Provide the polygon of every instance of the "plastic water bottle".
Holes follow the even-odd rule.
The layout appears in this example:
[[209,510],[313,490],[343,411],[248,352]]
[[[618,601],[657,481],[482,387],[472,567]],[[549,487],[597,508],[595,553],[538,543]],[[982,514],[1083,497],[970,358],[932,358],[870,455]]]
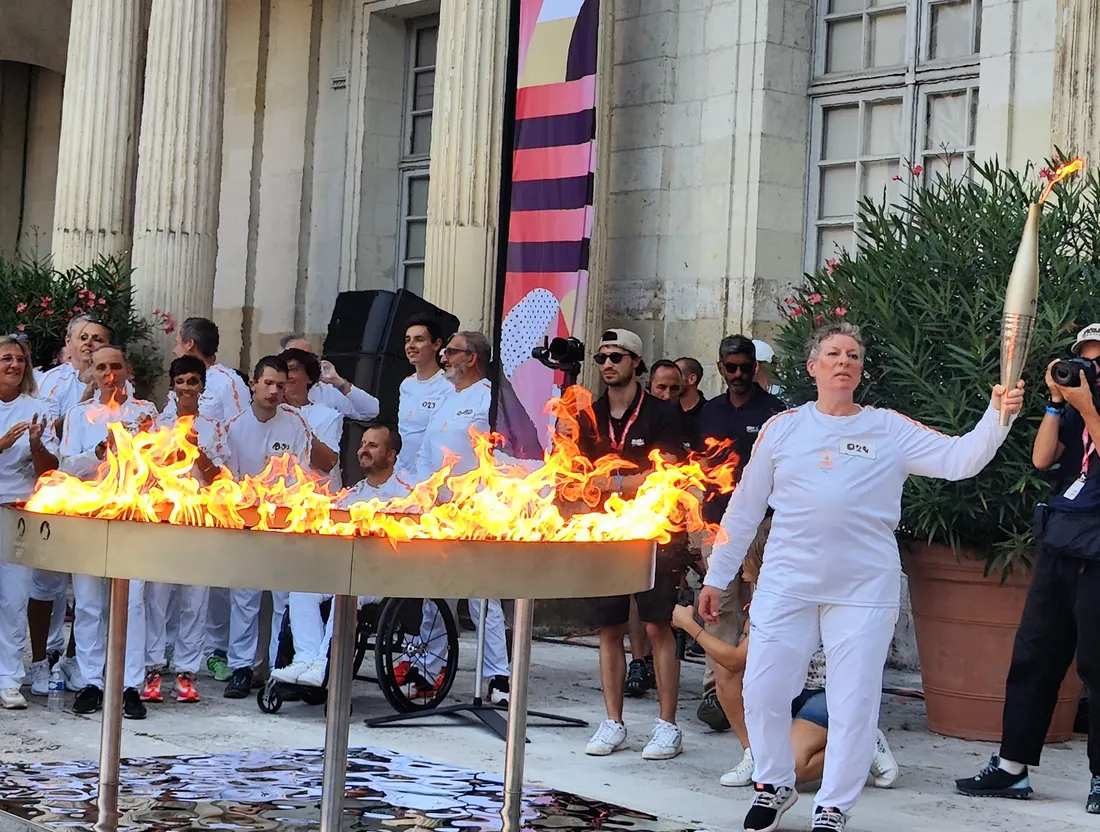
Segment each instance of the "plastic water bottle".
[[64,680],[58,663],[56,663],[51,671],[48,683],[48,699],[47,706],[48,712],[55,713],[59,713],[63,711],[63,702]]

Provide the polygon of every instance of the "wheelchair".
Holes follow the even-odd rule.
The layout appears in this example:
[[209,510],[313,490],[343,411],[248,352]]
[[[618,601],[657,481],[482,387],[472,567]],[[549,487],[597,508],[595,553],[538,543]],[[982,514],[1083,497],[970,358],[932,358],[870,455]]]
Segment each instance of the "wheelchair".
[[[451,608],[445,600],[386,598],[362,605],[358,610],[353,663],[354,679],[377,684],[388,703],[400,714],[435,708],[446,699],[458,669],[458,626]],[[327,703],[328,670],[320,688],[269,679],[257,693],[257,703],[262,713],[278,713],[285,702],[299,701],[314,706]],[[289,610],[286,611],[280,631],[275,668],[283,667],[293,662],[294,652]],[[430,643],[423,643],[421,637],[422,617],[432,622]],[[362,675],[361,671],[369,653],[373,655],[374,676]],[[321,603],[322,618],[327,622],[332,603],[330,598]],[[430,666],[441,663],[441,669],[433,672]]]

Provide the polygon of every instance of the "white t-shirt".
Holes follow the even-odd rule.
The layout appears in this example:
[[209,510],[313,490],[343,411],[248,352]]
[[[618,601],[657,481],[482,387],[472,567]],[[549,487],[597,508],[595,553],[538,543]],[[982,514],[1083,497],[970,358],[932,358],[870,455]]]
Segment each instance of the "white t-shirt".
[[384,502],[392,499],[406,497],[411,493],[411,487],[394,472],[386,482],[379,486],[370,485],[365,478],[347,491],[337,502],[337,508],[346,509],[356,503],[369,501],[376,498]]
[[[251,392],[248,386],[237,373],[221,364],[215,363],[206,369],[204,390],[198,401],[199,414],[222,425],[242,412],[251,405]],[[174,418],[176,410],[176,393],[170,390],[163,415]]]
[[[26,430],[9,449],[0,452],[0,503],[24,501],[30,496],[37,478],[31,453],[29,437]],[[25,395],[20,395],[11,402],[0,402],[0,437],[19,422],[30,422],[36,415],[39,421],[45,423],[42,439],[44,447],[51,453],[58,454],[58,444],[54,430],[49,404],[43,400]]]
[[442,371],[438,371],[428,379],[422,381],[414,373],[402,381],[399,390],[399,406],[398,427],[402,442],[402,450],[396,464],[396,469],[402,471],[413,468],[430,419],[434,412],[448,398],[456,392],[454,386],[444,375]]
[[103,404],[98,398],[83,402],[70,409],[65,415],[59,453],[61,470],[82,478],[93,475],[101,460],[96,455],[96,447],[109,436],[108,424],[121,423],[126,431],[132,435],[138,434],[142,421],[151,420],[150,429],[154,429],[158,422],[158,411],[152,403],[131,397],[120,404]]
[[[339,454],[344,425],[344,415],[334,409],[322,404],[310,403],[298,409],[304,418],[314,436],[335,453]],[[342,479],[339,461],[329,472],[316,471],[329,486],[333,495],[342,488]]]
[[347,396],[334,386],[325,382],[318,382],[311,387],[309,393],[309,402],[317,404],[321,404],[336,410],[348,418],[364,421],[370,421],[379,415],[380,407],[377,398],[355,386],[351,385]]
[[230,458],[229,467],[236,478],[261,474],[270,458],[290,454],[304,468],[308,468],[311,437],[309,428],[304,418],[298,410],[282,403],[271,419],[263,423],[258,420],[251,406],[225,425],[225,444]]
[[[198,447],[215,466],[229,466],[229,456],[225,445],[223,428],[217,422],[204,416],[200,413],[194,417],[193,428],[196,434]],[[179,417],[175,412],[171,414],[162,414],[158,422],[160,428],[171,428],[175,426]]]
[[814,603],[893,608],[899,604],[901,566],[894,532],[900,520],[902,489],[909,475],[959,480],[975,476],[989,463],[1008,434],[1008,428],[999,426],[999,413],[990,407],[972,432],[953,438],[928,428],[892,410],[866,407],[853,416],[837,417],[822,414],[812,402],[772,417],[761,430],[748,464],[722,520],[729,541],[714,547],[705,584],[723,590],[732,582],[769,504],[775,510],[757,589]]
[[472,424],[480,432],[488,432],[491,395],[491,383],[486,379],[481,379],[463,390],[456,391],[435,408],[426,428],[426,434],[417,455],[415,469],[416,482],[423,482],[444,465],[444,454],[447,450],[461,458],[450,471],[452,476],[469,472],[477,466],[469,431]]

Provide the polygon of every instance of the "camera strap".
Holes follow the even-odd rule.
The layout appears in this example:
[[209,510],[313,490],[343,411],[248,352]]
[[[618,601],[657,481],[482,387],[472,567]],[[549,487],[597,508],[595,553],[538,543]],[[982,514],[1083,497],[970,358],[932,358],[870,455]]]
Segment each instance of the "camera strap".
[[1065,499],[1073,501],[1080,494],[1086,482],[1091,456],[1096,449],[1088,430],[1087,426],[1083,429],[1082,442],[1084,450],[1081,466],[1081,474],[1066,490],[1063,495]]
[[622,433],[620,437],[616,440],[613,420],[609,416],[608,427],[608,437],[610,445],[614,451],[619,452],[623,450],[628,433],[638,417],[646,394],[644,390],[640,390],[637,403],[632,413],[623,427]]

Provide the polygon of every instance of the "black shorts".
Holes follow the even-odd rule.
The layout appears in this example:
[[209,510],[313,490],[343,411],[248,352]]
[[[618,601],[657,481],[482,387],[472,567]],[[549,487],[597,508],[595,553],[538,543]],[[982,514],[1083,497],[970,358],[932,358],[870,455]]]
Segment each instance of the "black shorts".
[[[647,623],[670,623],[673,610],[678,601],[682,572],[659,569],[655,573],[654,588],[634,595],[641,621]],[[629,620],[631,595],[621,595],[595,598],[589,599],[591,613],[587,616],[593,625],[601,628],[625,625]]]

